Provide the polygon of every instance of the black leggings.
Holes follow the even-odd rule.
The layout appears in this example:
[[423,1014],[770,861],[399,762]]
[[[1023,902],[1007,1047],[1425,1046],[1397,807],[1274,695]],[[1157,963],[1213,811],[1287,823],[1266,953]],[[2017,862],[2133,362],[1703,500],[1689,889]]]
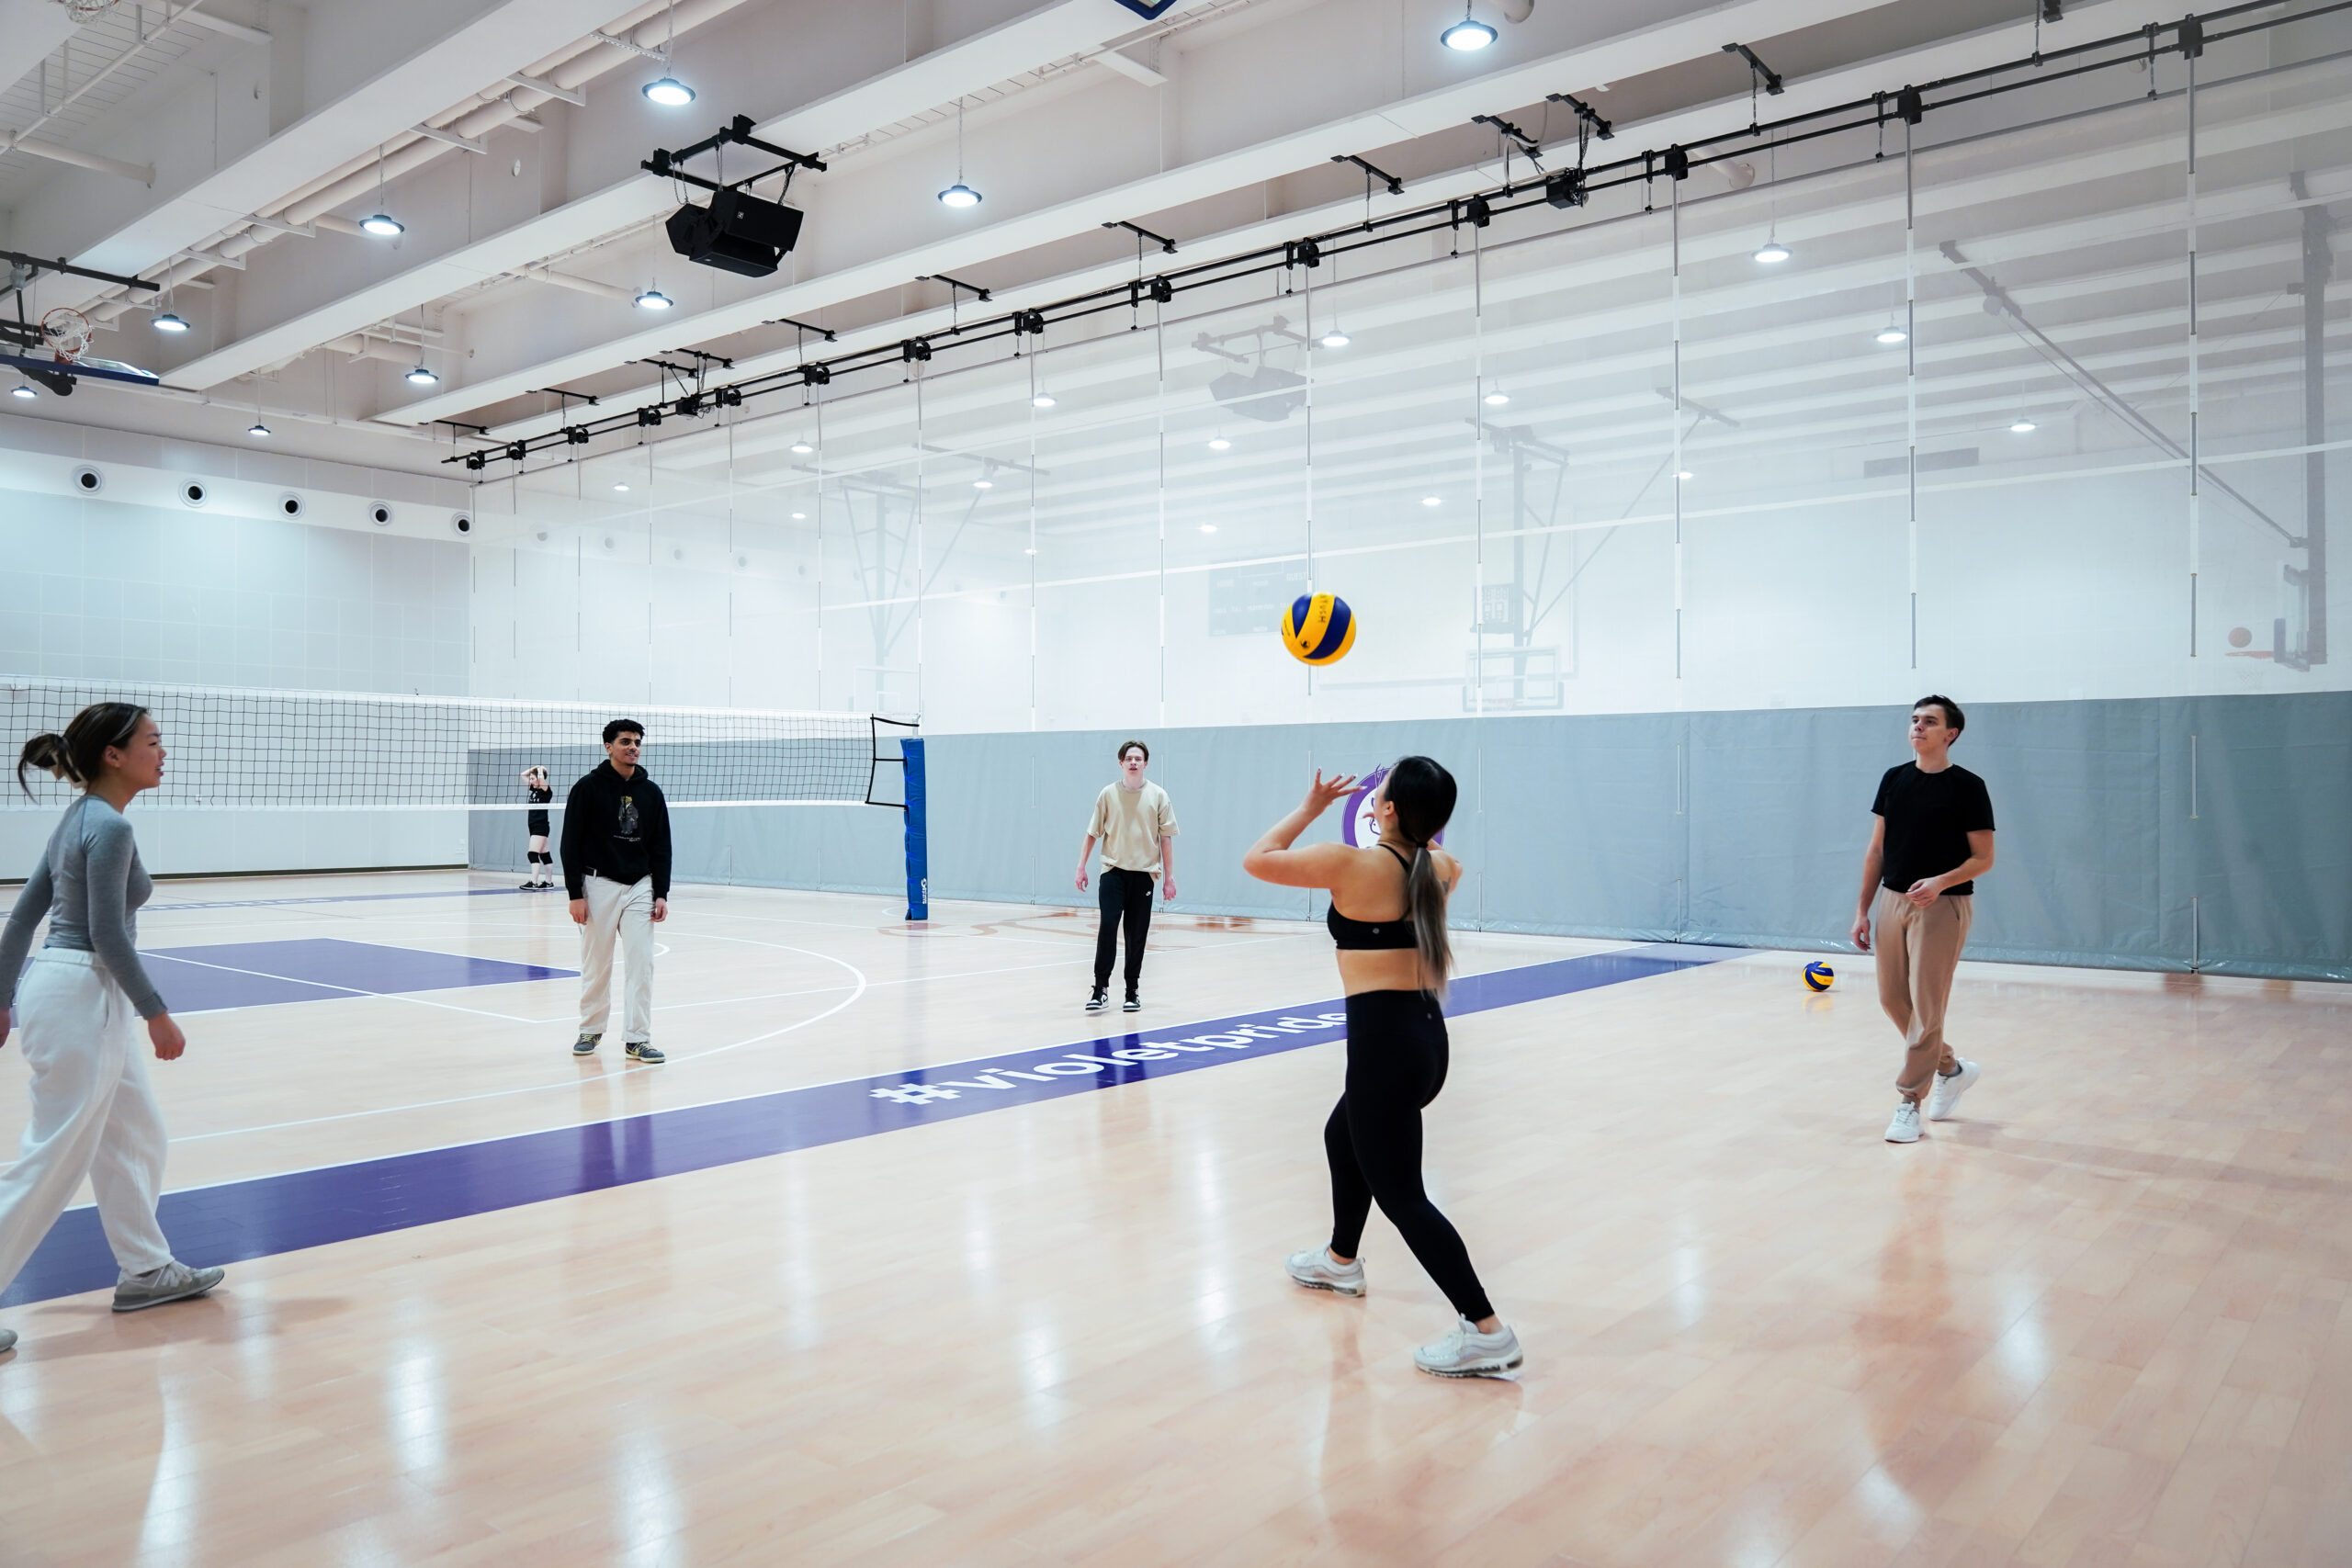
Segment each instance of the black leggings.
[[1132,992],[1138,987],[1152,907],[1154,879],[1149,873],[1105,867],[1098,882],[1101,919],[1094,964],[1094,985],[1098,989],[1107,987],[1122,924],[1126,945],[1124,973],[1126,988]]
[[1438,1096],[1447,1074],[1449,1048],[1445,1021],[1434,998],[1422,991],[1378,990],[1349,996],[1346,1088],[1325,1127],[1324,1137],[1331,1176],[1335,1221],[1329,1250],[1341,1258],[1358,1257],[1363,1226],[1374,1200],[1401,1234],[1412,1253],[1462,1316],[1476,1322],[1493,1314],[1458,1232],[1425,1194],[1421,1175],[1422,1136],[1420,1111]]

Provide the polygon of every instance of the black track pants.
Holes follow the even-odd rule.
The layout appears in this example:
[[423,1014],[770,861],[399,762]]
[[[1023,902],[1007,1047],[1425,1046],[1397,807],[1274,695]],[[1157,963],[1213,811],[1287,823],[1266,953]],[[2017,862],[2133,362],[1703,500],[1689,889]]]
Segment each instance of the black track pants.
[[1397,1228],[1413,1254],[1461,1315],[1476,1322],[1493,1314],[1459,1233],[1430,1200],[1423,1188],[1421,1110],[1436,1098],[1445,1080],[1450,1055],[1445,1021],[1435,999],[1421,991],[1381,990],[1349,996],[1346,1088],[1323,1134],[1331,1174],[1335,1223],[1329,1249],[1340,1258],[1358,1257],[1363,1227],[1374,1201]]
[[1127,990],[1134,991],[1138,987],[1152,908],[1155,879],[1148,873],[1105,867],[1097,882],[1101,919],[1094,965],[1094,987],[1107,987],[1122,925],[1126,945],[1124,976]]

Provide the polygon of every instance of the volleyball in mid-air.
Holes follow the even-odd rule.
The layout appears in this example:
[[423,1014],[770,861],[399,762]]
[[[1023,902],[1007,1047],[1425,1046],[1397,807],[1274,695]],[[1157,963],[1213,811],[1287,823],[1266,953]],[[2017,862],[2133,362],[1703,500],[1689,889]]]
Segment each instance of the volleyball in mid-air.
[[1329,665],[1344,657],[1351,647],[1357,627],[1351,611],[1345,602],[1329,592],[1297,597],[1284,615],[1282,632],[1283,643],[1294,657],[1309,665]]
[[1816,961],[1808,964],[1804,973],[1804,984],[1814,992],[1825,992],[1831,987],[1835,980],[1835,972],[1827,964]]

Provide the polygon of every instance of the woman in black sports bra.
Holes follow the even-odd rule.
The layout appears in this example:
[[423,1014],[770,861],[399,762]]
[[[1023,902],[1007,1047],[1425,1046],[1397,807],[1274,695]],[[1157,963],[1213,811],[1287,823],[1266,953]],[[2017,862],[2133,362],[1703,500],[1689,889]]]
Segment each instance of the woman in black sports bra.
[[1357,784],[1353,777],[1317,778],[1301,807],[1271,829],[1245,856],[1244,870],[1272,884],[1330,890],[1328,923],[1338,951],[1348,1016],[1346,1089],[1324,1128],[1336,1219],[1329,1247],[1292,1255],[1288,1271],[1303,1286],[1359,1297],[1366,1288],[1358,1246],[1374,1201],[1457,1311],[1461,1321],[1446,1338],[1416,1349],[1416,1366],[1440,1376],[1492,1376],[1518,1368],[1524,1359],[1513,1330],[1494,1314],[1457,1231],[1428,1198],[1421,1177],[1421,1111],[1436,1098],[1447,1074],[1449,1043],[1440,1002],[1452,964],[1445,902],[1462,873],[1458,861],[1432,844],[1453,811],[1457,791],[1452,774],[1430,758],[1411,755],[1395,764],[1374,799],[1380,841],[1363,850],[1332,842],[1291,848],[1303,831]]
[[526,814],[529,869],[526,882],[519,886],[524,890],[546,889],[553,886],[551,875],[553,857],[548,848],[550,829],[549,813],[545,807],[553,798],[548,770],[544,765],[533,764],[523,770],[522,778],[531,807]]

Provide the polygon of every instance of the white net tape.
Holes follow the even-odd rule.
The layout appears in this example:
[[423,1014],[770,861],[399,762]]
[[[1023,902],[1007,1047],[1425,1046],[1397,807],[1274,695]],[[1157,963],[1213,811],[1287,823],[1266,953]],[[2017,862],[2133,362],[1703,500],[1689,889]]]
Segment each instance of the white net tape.
[[[571,783],[605,759],[600,736],[606,721],[626,716],[646,726],[642,764],[673,806],[869,803],[879,750],[896,765],[895,727],[876,744],[876,720],[865,714],[660,707],[292,690],[180,686],[0,676],[1,737],[10,766],[26,740],[41,732],[62,732],[76,712],[94,702],[130,702],[152,710],[168,754],[163,785],[141,798],[143,809],[390,810],[528,807],[521,773],[534,763],[548,769],[559,807]],[[70,800],[73,788],[28,767],[31,801],[6,780],[8,809],[51,809]]]

